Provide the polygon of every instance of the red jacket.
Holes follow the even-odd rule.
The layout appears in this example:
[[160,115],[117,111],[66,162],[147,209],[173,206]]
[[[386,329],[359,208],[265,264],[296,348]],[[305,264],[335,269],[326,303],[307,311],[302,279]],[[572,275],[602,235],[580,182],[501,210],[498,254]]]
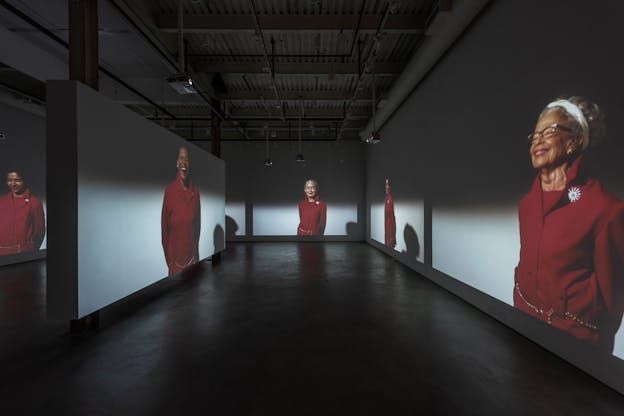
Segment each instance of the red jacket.
[[167,264],[169,268],[169,275],[199,261],[198,246],[200,231],[200,199],[199,192],[190,180],[188,188],[184,187],[178,174],[173,182],[166,187],[163,202],[161,220],[162,244]]
[[390,192],[386,193],[385,202],[384,216],[385,220],[385,245],[391,247],[395,247],[396,243],[396,225],[393,200]]
[[303,235],[314,236],[323,235],[324,233],[326,222],[326,213],[327,207],[325,202],[319,200],[318,194],[311,203],[307,199],[299,201],[298,206],[299,210],[300,222],[297,231],[297,235]]
[[0,255],[16,254],[38,250],[42,244],[45,233],[45,218],[41,202],[26,189],[22,197],[15,197],[11,192],[0,198]]
[[605,191],[597,180],[586,176],[583,171],[582,158],[578,158],[568,170],[566,188],[544,206],[539,174],[530,191],[519,203],[519,214],[521,249],[519,263],[515,272],[514,306],[523,311],[612,353],[614,337],[621,321],[624,308],[624,203]]

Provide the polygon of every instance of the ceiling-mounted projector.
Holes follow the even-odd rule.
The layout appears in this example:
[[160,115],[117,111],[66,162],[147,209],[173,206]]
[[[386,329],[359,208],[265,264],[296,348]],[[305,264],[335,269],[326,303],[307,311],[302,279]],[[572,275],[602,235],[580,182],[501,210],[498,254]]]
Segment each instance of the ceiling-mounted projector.
[[180,94],[193,94],[197,93],[192,80],[190,76],[186,74],[174,74],[166,79],[167,83],[175,90]]
[[366,143],[376,144],[380,142],[382,140],[378,131],[373,131],[371,135],[367,138],[363,140]]

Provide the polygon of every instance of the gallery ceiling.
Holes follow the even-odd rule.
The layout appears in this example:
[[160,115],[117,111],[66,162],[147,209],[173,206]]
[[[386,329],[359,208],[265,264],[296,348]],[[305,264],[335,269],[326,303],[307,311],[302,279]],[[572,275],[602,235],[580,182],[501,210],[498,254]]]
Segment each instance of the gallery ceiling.
[[[263,140],[268,134],[272,141],[298,139],[300,125],[302,140],[359,140],[359,132],[365,128],[372,114],[374,81],[377,108],[383,107],[388,92],[427,36],[427,29],[439,11],[451,7],[451,1],[425,0],[98,0],[99,28],[100,90],[109,97],[189,140],[210,140],[213,117],[211,109],[217,109],[221,118],[222,140]],[[48,79],[67,78],[68,0],[2,0],[0,4],[0,41],[12,47],[0,57],[0,87],[7,93],[45,102],[43,82]],[[191,76],[198,94],[180,95],[167,84],[166,77],[183,71]],[[185,69],[178,65],[180,31],[178,11],[183,10],[183,50]]]

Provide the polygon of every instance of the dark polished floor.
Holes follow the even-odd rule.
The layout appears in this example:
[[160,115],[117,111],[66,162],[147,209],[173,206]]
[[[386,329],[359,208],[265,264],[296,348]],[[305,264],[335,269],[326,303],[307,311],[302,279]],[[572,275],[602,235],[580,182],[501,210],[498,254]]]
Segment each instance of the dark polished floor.
[[204,262],[185,276],[174,277],[102,312],[102,328],[83,335],[68,335],[67,323],[45,321],[45,263],[40,261],[0,268],[0,415],[35,414],[90,415],[154,415],[193,414],[226,415],[308,415],[331,414],[378,415],[624,415],[624,397],[588,376],[371,247],[360,243],[260,243],[230,245],[218,267]]

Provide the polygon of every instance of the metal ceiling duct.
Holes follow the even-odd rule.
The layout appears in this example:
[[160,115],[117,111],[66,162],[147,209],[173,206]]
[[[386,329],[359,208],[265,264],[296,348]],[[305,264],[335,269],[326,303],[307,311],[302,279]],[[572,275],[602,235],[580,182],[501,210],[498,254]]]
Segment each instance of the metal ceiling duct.
[[379,131],[393,114],[411,94],[416,87],[424,78],[428,72],[459,37],[477,15],[490,0],[455,0],[451,11],[439,12],[427,30],[427,36],[416,52],[410,59],[400,76],[396,80],[385,98],[385,105],[376,112],[374,124],[371,118],[364,129],[359,134],[361,139],[366,140],[375,125]]

